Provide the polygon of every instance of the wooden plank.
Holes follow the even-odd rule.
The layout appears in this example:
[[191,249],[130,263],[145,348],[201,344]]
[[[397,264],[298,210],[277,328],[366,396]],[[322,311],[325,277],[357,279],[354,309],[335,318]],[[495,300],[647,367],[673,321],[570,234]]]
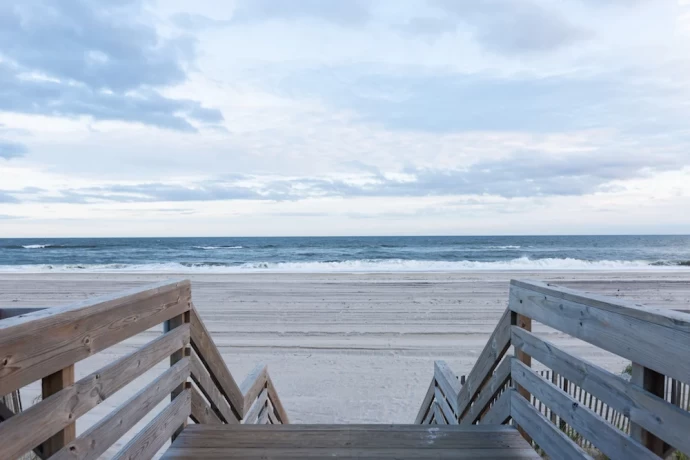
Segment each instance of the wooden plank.
[[189,325],[184,325],[154,340],[142,348],[131,353],[80,380],[76,383],[58,392],[0,424],[0,458],[14,458],[21,455],[70,424],[130,382],[167,357],[185,343],[189,342]]
[[190,305],[191,291],[188,280],[174,283],[168,282],[102,297],[65,307],[48,308],[40,311],[0,321],[0,349],[4,358],[0,363],[0,394],[7,394],[16,389],[47,376],[188,310]]
[[483,424],[490,424],[501,425],[506,423],[511,416],[512,393],[516,391],[515,389],[509,388],[501,394],[484,416],[480,422]]
[[[631,382],[658,397],[665,398],[665,376],[636,363],[632,363],[632,367]],[[663,456],[667,449],[667,447],[661,438],[654,436],[654,434],[644,429],[641,425],[634,423],[634,419],[630,417],[630,433],[631,437],[659,456]],[[685,430],[685,434],[690,433],[690,422],[683,427],[677,427]]]
[[[673,319],[651,312],[647,312],[641,307],[633,309],[615,308],[600,309],[596,307],[602,303],[594,300],[588,302],[586,297],[578,297],[581,303],[557,296],[513,285],[510,290],[509,306],[514,311],[613,353],[661,373],[685,382],[690,382],[690,331],[684,322],[679,319],[677,325]],[[677,316],[688,316],[678,312]],[[559,290],[553,290],[557,295]]]
[[227,367],[208,330],[200,318],[196,309],[192,306],[190,319],[192,344],[201,361],[208,370],[211,377],[215,383],[230,403],[232,410],[236,413],[237,419],[241,419],[244,414],[244,397]]
[[543,379],[522,363],[513,359],[512,378],[527,389],[538,399],[542,401],[559,415],[583,437],[592,443],[603,453],[612,459],[654,459],[659,458],[642,445],[611,425],[605,420],[549,382]]
[[[432,397],[432,402],[430,403],[428,412],[427,414],[421,423],[423,425],[427,425],[432,423],[434,415],[433,408],[433,399]],[[434,384],[434,388],[435,390],[435,386]]]
[[264,388],[266,387],[268,375],[267,366],[261,362],[246,376],[240,387],[240,391],[242,392],[244,400],[244,413],[249,410],[250,406]]
[[566,434],[550,423],[548,419],[540,413],[523,397],[518,392],[512,392],[511,397],[511,415],[515,422],[522,426],[529,435],[548,456],[553,459],[565,460],[592,459],[584,450],[569,438]]
[[185,382],[189,373],[189,359],[185,358],[174,365],[100,421],[59,451],[50,460],[94,460],[100,457],[111,446],[126,433],[180,384]]
[[278,417],[282,424],[289,424],[289,419],[287,414],[278,395],[278,393],[275,387],[269,374],[267,372],[267,384],[268,396],[270,400],[274,407],[276,413]]
[[435,387],[435,400],[448,424],[458,424],[456,417],[446,398],[443,394],[439,387]]
[[206,402],[198,391],[192,387],[191,389],[191,414],[190,416],[195,423],[202,424],[222,424],[221,420]]
[[385,448],[393,446],[397,448],[460,449],[480,449],[489,446],[502,449],[529,447],[513,426],[477,425],[465,427],[454,425],[425,426],[419,425],[266,425],[247,425],[189,425],[175,442],[174,447],[203,448],[249,448],[259,446],[263,448],[298,448],[307,446],[311,448]]
[[192,380],[196,383],[199,388],[211,405],[212,410],[217,414],[224,423],[239,423],[239,421],[228,403],[215,384],[206,370],[201,363],[197,355],[192,353],[190,357],[190,367]]
[[224,448],[220,449],[172,448],[165,452],[163,460],[210,460],[231,459],[254,460],[291,460],[314,459],[322,460],[331,458],[355,460],[369,459],[384,460],[419,460],[423,459],[444,460],[493,459],[541,460],[534,450],[528,447],[521,449],[496,449],[492,448],[478,449],[436,449],[432,451],[423,448],[415,449],[388,448],[384,449],[316,448],[271,449],[261,448]]
[[496,369],[494,373],[485,385],[474,403],[466,413],[464,418],[460,422],[461,425],[470,425],[477,421],[486,410],[488,405],[505,384],[510,377],[511,367],[511,356],[506,356]]
[[[164,326],[163,329],[165,333],[169,332],[172,330],[190,322],[190,314],[188,310],[182,314],[168,320],[164,322]],[[190,354],[190,348],[183,347],[172,353],[169,359],[171,367]],[[172,402],[184,389],[186,384],[182,383],[172,391],[170,397]],[[179,433],[187,424],[186,418],[181,427],[175,432],[173,434],[171,441],[173,441]]]
[[447,399],[454,413],[457,413],[458,408],[457,405],[457,400],[461,387],[460,383],[455,373],[453,372],[445,361],[434,361],[434,376],[438,387],[440,387]]
[[241,423],[244,424],[255,424],[259,413],[263,408],[266,404],[268,396],[268,391],[265,387],[262,391],[257,398],[250,407]]
[[431,381],[424,398],[419,411],[415,419],[414,424],[422,424],[427,417],[430,412],[431,407],[431,403],[434,397],[435,387],[435,377],[432,377]]
[[176,430],[185,422],[191,413],[191,390],[188,388],[181,393],[124,447],[113,458],[113,460],[129,460],[148,459],[152,458],[171,437]]
[[485,383],[491,376],[493,372],[510,345],[511,311],[507,308],[498,323],[486,345],[479,356],[472,370],[468,376],[458,395],[457,412],[461,419],[483,387]]
[[690,452],[690,439],[687,435],[690,425],[690,413],[645,390],[642,386],[638,386],[610,373],[604,369],[580,359],[560,349],[553,344],[543,340],[531,333],[515,328],[512,331],[512,341],[516,348],[522,348],[540,362],[562,375],[566,379],[563,385],[575,384],[602,400],[613,409],[628,416],[640,426],[662,438],[670,444],[685,452]]
[[[64,389],[73,385],[75,376],[74,365],[72,364],[63,369],[42,379],[42,400],[45,400]],[[56,433],[41,444],[40,450],[44,456],[49,457],[61,449],[68,443],[75,439],[76,435],[76,430],[75,419],[71,417],[71,423],[68,423]],[[21,419],[15,418],[13,423],[21,423]]]
[[267,403],[262,409],[259,414],[257,418],[257,424],[264,425],[262,424],[267,424],[268,420],[268,414],[269,410],[268,405]]

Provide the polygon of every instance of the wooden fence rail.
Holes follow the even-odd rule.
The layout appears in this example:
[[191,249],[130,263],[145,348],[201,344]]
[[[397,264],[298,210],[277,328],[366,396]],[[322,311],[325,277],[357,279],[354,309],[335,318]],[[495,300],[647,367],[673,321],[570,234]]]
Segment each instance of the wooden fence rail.
[[[171,402],[131,439],[114,458],[150,458],[168,441],[176,436],[190,420],[196,423],[288,423],[288,419],[265,365],[258,373],[252,373],[245,393],[237,385],[191,301],[191,285],[187,280],[161,283],[68,306],[26,311],[3,311],[0,323],[0,396],[13,401],[21,388],[35,381],[42,381],[42,400],[23,410],[17,403],[11,408],[3,403],[0,408],[0,458],[13,459],[33,450],[39,458],[68,459],[97,459],[168,396]],[[171,363],[168,369],[78,437],[75,426],[80,417],[166,359]],[[75,382],[74,366],[80,361],[120,342],[159,325],[163,325],[163,333],[145,345]]]
[[[653,308],[538,282],[512,281],[508,307],[463,385],[444,392],[444,374],[436,363],[434,376],[415,423],[515,424],[534,447],[552,458],[588,458],[602,454],[613,459],[640,458],[667,458],[674,449],[690,455],[690,314]],[[575,356],[542,339],[531,331],[532,321],[538,322],[615,354],[632,362],[632,375],[628,377],[608,371]],[[537,372],[531,368],[532,358],[546,368]],[[448,399],[448,394],[457,396],[457,403],[453,406]],[[515,350],[514,356],[506,353],[511,344]]]

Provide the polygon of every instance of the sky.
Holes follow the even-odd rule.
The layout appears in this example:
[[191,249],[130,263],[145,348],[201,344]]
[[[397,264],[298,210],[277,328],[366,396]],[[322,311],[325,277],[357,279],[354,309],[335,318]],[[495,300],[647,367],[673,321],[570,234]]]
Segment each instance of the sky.
[[690,0],[234,0],[120,0],[3,0],[0,4],[0,237],[359,235],[437,235],[690,233]]

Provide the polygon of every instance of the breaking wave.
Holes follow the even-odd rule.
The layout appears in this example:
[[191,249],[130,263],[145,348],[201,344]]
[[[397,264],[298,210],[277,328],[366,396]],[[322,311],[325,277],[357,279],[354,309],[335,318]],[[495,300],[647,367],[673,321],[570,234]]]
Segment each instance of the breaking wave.
[[446,272],[481,270],[645,270],[690,269],[690,261],[631,261],[609,260],[590,261],[571,258],[553,258],[533,259],[521,257],[512,260],[487,262],[466,260],[458,261],[435,261],[392,259],[367,259],[320,262],[257,262],[234,264],[219,262],[176,262],[141,264],[78,264],[0,265],[0,272],[19,272],[30,273],[53,272],[164,272],[176,273],[198,272],[221,273],[264,272],[305,272],[309,273],[328,272],[423,272],[431,271]]

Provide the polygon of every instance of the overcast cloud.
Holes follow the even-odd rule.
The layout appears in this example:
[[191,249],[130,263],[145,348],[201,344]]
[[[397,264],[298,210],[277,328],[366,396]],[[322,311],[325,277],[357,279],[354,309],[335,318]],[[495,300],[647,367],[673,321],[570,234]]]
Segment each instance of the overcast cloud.
[[690,73],[690,4],[682,1],[612,1],[404,0],[341,1],[297,0],[178,1],[6,0],[0,7],[0,237],[39,234],[69,235],[76,230],[67,221],[93,219],[94,228],[79,228],[80,235],[125,228],[131,234],[214,234],[469,233],[557,233],[569,229],[580,233],[648,231],[650,221],[656,222],[658,233],[690,230],[690,213],[676,213],[690,204],[690,83],[682,76]]

